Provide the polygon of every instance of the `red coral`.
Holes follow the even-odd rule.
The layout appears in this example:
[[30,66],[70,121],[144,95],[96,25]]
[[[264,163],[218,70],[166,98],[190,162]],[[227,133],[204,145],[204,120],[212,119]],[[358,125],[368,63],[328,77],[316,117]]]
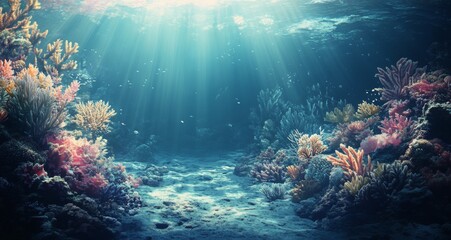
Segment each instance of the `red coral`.
[[437,94],[437,91],[443,88],[446,88],[447,84],[444,82],[435,82],[431,83],[424,79],[410,86],[409,87],[409,91],[411,95],[415,98],[426,98],[428,99],[432,97]]

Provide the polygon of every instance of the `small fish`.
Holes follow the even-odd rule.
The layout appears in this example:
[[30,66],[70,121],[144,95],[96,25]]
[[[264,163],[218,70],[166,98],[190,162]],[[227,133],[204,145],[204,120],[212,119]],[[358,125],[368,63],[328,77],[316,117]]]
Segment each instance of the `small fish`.
[[136,130],[135,130],[132,132],[136,135],[138,135],[140,133]]
[[230,123],[228,123],[227,125],[228,127],[232,127],[234,126]]
[[126,124],[122,122],[121,124],[122,126],[126,126]]
[[182,120],[179,122],[183,124],[185,122]]

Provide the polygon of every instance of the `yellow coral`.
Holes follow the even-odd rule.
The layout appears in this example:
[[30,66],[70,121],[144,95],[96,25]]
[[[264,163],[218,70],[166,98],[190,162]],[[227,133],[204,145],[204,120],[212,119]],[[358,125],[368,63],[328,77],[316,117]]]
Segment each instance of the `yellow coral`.
[[300,159],[309,159],[312,157],[325,151],[327,148],[323,143],[321,139],[321,136],[317,134],[314,134],[310,136],[306,134],[305,134],[298,138],[298,150],[297,152]]
[[82,103],[76,104],[76,109],[77,113],[73,121],[80,127],[85,130],[89,131],[94,134],[98,134],[104,132],[109,132],[108,125],[110,122],[110,118],[116,115],[116,112],[111,108],[109,104],[101,100],[95,103],[92,101],[88,101],[86,104]]
[[[56,41],[47,45],[47,51],[44,55],[42,49],[34,49],[34,53],[39,64],[43,66],[47,73],[55,77],[59,77],[61,71],[69,70],[73,70],[77,68],[77,62],[73,60],[68,60],[73,54],[78,53],[78,49],[79,47],[78,43],[73,43],[66,40],[64,44],[64,55],[63,52],[63,47],[62,49],[63,42],[61,39],[57,39]],[[47,61],[50,60],[52,64]]]
[[358,176],[353,176],[351,180],[344,183],[344,189],[346,189],[350,194],[354,196],[359,192],[361,188],[369,182],[369,179],[360,175],[356,175]]
[[335,123],[347,123],[353,120],[354,115],[355,111],[354,107],[350,104],[346,104],[342,110],[336,108],[333,110],[335,111],[327,112],[324,120],[328,122]]
[[25,4],[23,8],[21,8],[21,0],[9,0],[9,12],[2,13],[4,9],[0,8],[0,31],[12,29],[11,30],[17,29],[21,27],[29,25],[29,20],[30,22],[31,17],[26,17],[31,10],[36,9],[40,9],[41,6],[38,0],[26,0]]
[[364,101],[358,105],[358,109],[355,115],[356,118],[359,119],[366,119],[371,117],[379,113],[380,109],[380,107],[374,104]]

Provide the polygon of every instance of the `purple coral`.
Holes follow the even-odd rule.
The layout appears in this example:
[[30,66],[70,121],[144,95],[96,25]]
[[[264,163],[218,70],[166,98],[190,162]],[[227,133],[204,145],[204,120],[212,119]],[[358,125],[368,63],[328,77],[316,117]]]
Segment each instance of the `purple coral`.
[[379,78],[379,80],[384,87],[376,89],[377,91],[381,93],[381,99],[390,102],[395,100],[404,98],[407,94],[406,87],[417,81],[419,77],[425,70],[425,68],[417,68],[418,62],[415,62],[406,58],[402,58],[397,61],[396,66],[387,67],[384,69],[378,67],[378,73],[374,76]]

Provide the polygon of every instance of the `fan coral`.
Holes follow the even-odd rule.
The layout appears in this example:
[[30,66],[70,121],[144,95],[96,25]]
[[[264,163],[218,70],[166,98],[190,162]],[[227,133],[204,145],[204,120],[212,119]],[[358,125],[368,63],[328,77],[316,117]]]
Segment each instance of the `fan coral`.
[[363,103],[358,104],[358,108],[356,113],[355,114],[355,118],[360,119],[366,119],[378,114],[380,110],[380,107],[376,105],[371,103],[367,103],[366,101],[361,102]]
[[336,108],[331,112],[327,112],[324,120],[328,122],[335,123],[347,123],[353,120],[355,111],[354,107],[350,104],[348,104],[344,106],[342,110]]
[[315,134],[314,134],[310,136],[306,134],[303,134],[298,140],[298,148],[297,152],[300,159],[310,159],[310,158],[323,152],[328,148],[324,145],[321,139],[321,135]]
[[362,150],[355,151],[355,149],[351,147],[346,148],[343,144],[339,146],[342,149],[343,153],[338,152],[340,151],[335,151],[337,157],[330,156],[332,155],[327,156],[327,160],[336,166],[340,166],[344,170],[344,174],[348,179],[352,179],[353,176],[358,175],[364,176],[368,174],[372,169],[371,159],[368,155],[368,161],[366,165],[364,164],[363,159],[364,155],[364,151]]
[[381,94],[381,100],[385,100],[388,103],[392,101],[404,98],[407,94],[406,87],[417,81],[421,75],[425,70],[425,68],[417,68],[418,63],[413,61],[406,58],[402,58],[397,61],[396,66],[391,65],[391,68],[386,67],[386,69],[378,68],[378,73],[374,76],[379,78],[379,80],[383,86],[383,88],[376,88],[375,90]]
[[111,117],[115,116],[116,112],[112,109],[109,104],[101,100],[97,102],[88,101],[86,104],[82,103],[76,104],[76,108],[77,112],[73,121],[80,127],[85,130],[89,131],[95,135],[97,135],[100,133],[109,131],[108,126]]
[[277,139],[283,146],[287,145],[291,142],[288,138],[291,133],[294,129],[300,130],[303,132],[311,133],[316,132],[320,127],[318,124],[316,119],[312,116],[308,116],[304,110],[299,108],[289,108],[282,117],[280,121],[280,126],[276,134]]

